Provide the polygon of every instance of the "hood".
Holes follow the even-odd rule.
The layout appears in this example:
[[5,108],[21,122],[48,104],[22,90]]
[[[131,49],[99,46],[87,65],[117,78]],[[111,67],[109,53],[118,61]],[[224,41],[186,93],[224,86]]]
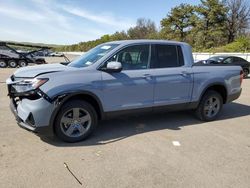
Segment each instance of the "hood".
[[50,73],[57,72],[65,71],[71,69],[73,69],[73,67],[69,67],[58,63],[59,64],[51,64],[41,65],[31,66],[20,68],[14,72],[14,76],[17,77],[33,78],[39,75]]

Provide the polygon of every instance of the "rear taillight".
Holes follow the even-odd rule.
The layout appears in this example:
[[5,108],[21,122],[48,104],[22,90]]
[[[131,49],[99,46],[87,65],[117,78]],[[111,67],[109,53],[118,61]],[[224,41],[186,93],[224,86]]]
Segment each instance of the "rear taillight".
[[240,84],[242,84],[243,79],[244,75],[243,71],[241,69],[240,76]]

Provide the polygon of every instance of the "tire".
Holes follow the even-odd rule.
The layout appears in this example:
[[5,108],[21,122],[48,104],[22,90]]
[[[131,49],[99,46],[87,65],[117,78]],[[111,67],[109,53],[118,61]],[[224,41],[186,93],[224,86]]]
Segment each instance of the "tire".
[[18,64],[15,60],[9,60],[8,62],[8,66],[11,68],[15,68],[19,65]]
[[6,61],[2,60],[0,60],[0,68],[6,68],[7,66],[7,65]]
[[218,116],[222,108],[223,104],[223,100],[221,95],[217,92],[213,90],[208,90],[203,96],[201,99],[198,107],[195,111],[195,116],[196,114],[197,118],[203,121],[211,121],[215,120]]
[[95,110],[92,105],[84,101],[78,100],[71,100],[63,105],[59,111],[55,120],[55,132],[58,137],[62,140],[66,142],[70,142],[72,143],[81,141],[87,138],[93,132],[97,125],[98,120],[97,119],[97,114]]
[[21,67],[25,67],[29,64],[24,60],[19,60],[18,65]]
[[249,74],[249,70],[245,68],[244,70],[243,68],[243,78],[247,78]]

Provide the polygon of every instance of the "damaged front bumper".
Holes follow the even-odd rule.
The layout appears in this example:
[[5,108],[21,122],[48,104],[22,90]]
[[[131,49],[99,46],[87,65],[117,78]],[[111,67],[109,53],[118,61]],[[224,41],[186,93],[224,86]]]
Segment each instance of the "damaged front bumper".
[[19,126],[33,132],[49,135],[53,134],[53,130],[51,125],[50,127],[50,117],[54,110],[54,105],[49,103],[45,100],[43,98],[36,100],[21,99],[23,100],[16,102],[15,99],[11,99],[10,106],[10,108],[16,119]]
[[19,126],[28,130],[34,132],[41,134],[52,135],[53,133],[53,129],[50,122],[55,106],[53,102],[52,102],[41,93],[38,94],[39,91],[35,91],[31,93],[26,93],[22,94],[18,93],[14,93],[11,87],[11,84],[8,84],[8,89],[10,100],[10,108],[16,119]]

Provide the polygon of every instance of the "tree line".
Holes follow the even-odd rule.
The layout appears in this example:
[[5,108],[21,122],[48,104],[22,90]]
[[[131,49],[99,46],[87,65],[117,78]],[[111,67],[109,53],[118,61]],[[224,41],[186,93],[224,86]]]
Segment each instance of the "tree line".
[[57,47],[57,51],[86,51],[102,43],[116,40],[139,39],[156,39],[173,40],[187,42],[193,47],[195,51],[211,51],[215,52],[219,51],[230,52],[236,51],[240,52],[250,51],[250,5],[248,0],[201,0],[199,5],[181,4],[171,9],[165,18],[162,19],[160,23],[161,27],[157,29],[156,24],[149,19],[141,18],[137,20],[136,26],[130,28],[126,31],[118,31],[110,35],[105,35],[98,39],[85,42],[81,42],[77,44]]

